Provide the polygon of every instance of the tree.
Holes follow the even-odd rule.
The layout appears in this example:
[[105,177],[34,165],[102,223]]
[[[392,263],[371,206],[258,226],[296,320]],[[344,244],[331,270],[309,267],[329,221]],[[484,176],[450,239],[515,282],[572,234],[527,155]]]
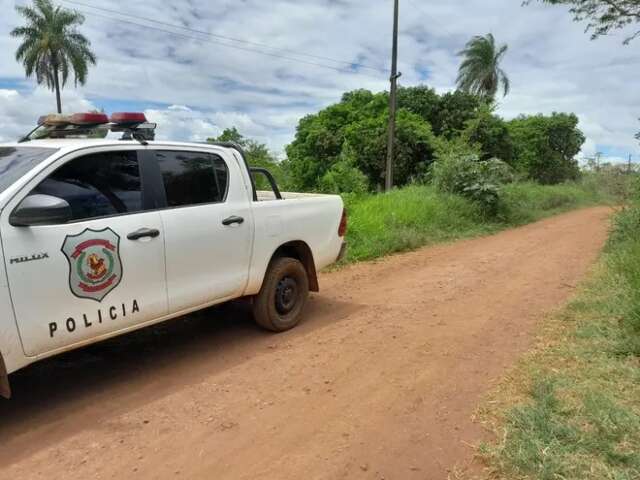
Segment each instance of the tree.
[[575,114],[554,113],[550,116],[539,115],[531,116],[521,116],[509,122],[508,127],[514,148],[514,164],[517,170],[528,175],[532,179],[544,184],[553,184],[576,178],[579,174],[579,168],[575,157],[579,152],[585,140],[583,133],[578,128],[578,119]]
[[481,150],[480,160],[487,160],[491,158],[498,158],[509,164],[513,162],[513,146],[506,122],[501,118],[493,113],[493,107],[484,103],[478,110],[475,116],[466,122],[465,127],[462,133],[462,137],[468,144],[478,144]]
[[[243,149],[246,159],[250,166],[255,167],[267,168],[275,177],[280,187],[288,187],[288,178],[281,164],[273,154],[271,153],[266,145],[255,140],[245,137],[238,131],[236,127],[226,128],[218,137],[206,139],[208,143],[223,142],[232,142],[237,144]],[[261,175],[258,183],[260,188],[268,188]]]
[[388,104],[388,97],[386,93],[375,94],[366,90],[357,90],[343,94],[340,102],[326,108],[315,114],[309,115],[301,119],[297,127],[294,141],[286,147],[288,160],[286,162],[287,171],[290,173],[294,188],[304,191],[317,189],[320,180],[335,163],[343,159],[343,149],[345,145],[345,130],[351,125],[366,118],[374,117],[387,112]]
[[[543,2],[554,5],[568,5],[574,17],[574,21],[587,21],[587,30],[592,31],[591,38],[595,39],[600,36],[609,34],[613,30],[622,29],[636,23],[640,23],[640,0],[539,0]],[[624,39],[623,43],[627,44],[640,35],[640,29]],[[532,0],[527,0],[527,5]]]
[[[396,126],[396,146],[393,167],[393,175],[396,185],[401,186],[424,175],[427,167],[433,160],[433,154],[435,146],[435,138],[428,123],[418,115],[400,108],[397,113]],[[384,112],[374,117],[369,117],[348,126],[345,131],[345,143],[344,150],[345,154],[353,163],[359,169],[368,177],[371,189],[383,188],[385,176],[385,161],[387,126],[388,114]]]
[[484,36],[474,36],[458,54],[464,58],[459,68],[459,73],[457,79],[457,85],[459,89],[490,99],[494,98],[501,85],[505,97],[509,91],[510,83],[505,71],[500,68],[500,64],[508,48],[506,44],[496,47],[494,36],[490,33]]
[[[352,169],[356,169],[366,175],[368,188],[375,189],[384,184],[386,141],[388,118],[388,94],[384,92],[375,94],[365,90],[358,90],[343,94],[341,101],[301,120],[297,128],[295,139],[287,148],[286,168],[292,179],[294,187],[303,191],[322,189],[327,185],[338,185],[332,179],[340,172],[348,172],[354,178],[360,176]],[[428,122],[419,115],[401,106],[398,110],[396,132],[397,146],[394,163],[394,178],[399,186],[421,175],[425,166],[432,161],[434,137]],[[412,98],[405,100],[415,106],[429,104]]]
[[16,10],[27,20],[27,25],[12,29],[11,36],[21,38],[22,42],[17,49],[15,56],[24,66],[27,78],[35,74],[37,84],[44,84],[56,93],[57,109],[58,113],[62,112],[60,91],[66,84],[72,70],[73,72],[75,85],[86,83],[89,64],[96,65],[96,58],[90,47],[90,41],[75,28],[84,22],[84,18],[80,13],[57,6],[55,8],[50,0],[34,0],[33,7],[16,6]]
[[433,89],[422,85],[411,87],[402,87],[398,89],[398,106],[418,115],[430,124],[435,135],[451,138],[461,132],[465,127],[466,122],[475,116],[483,102],[478,96],[458,90],[446,93],[440,96]]

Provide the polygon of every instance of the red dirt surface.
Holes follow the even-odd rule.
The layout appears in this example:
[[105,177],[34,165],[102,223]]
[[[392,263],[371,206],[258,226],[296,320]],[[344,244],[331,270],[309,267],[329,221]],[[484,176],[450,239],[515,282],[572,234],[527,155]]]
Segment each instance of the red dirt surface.
[[470,419],[482,396],[529,345],[538,319],[567,301],[605,242],[610,208],[591,208],[573,212],[488,237],[432,247],[321,275],[321,293],[312,297],[304,322],[292,331],[274,336],[254,327],[245,305],[222,306],[37,364],[14,375],[14,400],[0,402],[0,478],[5,479],[306,479],[442,479],[478,469],[472,446],[484,437],[483,430]]

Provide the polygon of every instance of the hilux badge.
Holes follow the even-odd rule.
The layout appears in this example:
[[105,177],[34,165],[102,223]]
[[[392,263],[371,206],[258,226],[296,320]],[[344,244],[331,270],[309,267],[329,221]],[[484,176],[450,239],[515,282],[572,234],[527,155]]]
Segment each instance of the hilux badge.
[[120,237],[108,227],[102,230],[86,229],[79,234],[66,236],[61,250],[68,260],[69,266],[69,285],[72,293],[78,297],[95,300],[99,302],[120,283],[122,276],[122,265],[119,253],[119,247]]

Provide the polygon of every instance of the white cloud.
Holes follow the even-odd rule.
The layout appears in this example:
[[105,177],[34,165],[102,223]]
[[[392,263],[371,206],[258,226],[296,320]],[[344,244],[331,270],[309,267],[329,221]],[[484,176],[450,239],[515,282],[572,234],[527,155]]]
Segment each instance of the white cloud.
[[[50,91],[43,88],[38,88],[28,93],[24,93],[11,89],[0,89],[0,141],[4,142],[17,140],[33,129],[36,125],[38,117],[44,114],[55,112],[55,98]],[[90,111],[95,109],[94,105],[73,90],[67,90],[64,96],[64,100],[70,111]]]
[[[340,99],[342,92],[359,87],[379,91],[388,87],[387,74],[365,71],[368,75],[344,73],[219,45],[231,42],[196,34],[207,41],[201,42],[179,36],[126,23],[132,15],[177,24],[222,35],[331,58],[355,61],[381,68],[388,67],[391,38],[391,1],[375,2],[368,0],[274,0],[267,2],[256,0],[193,0],[185,3],[162,0],[139,2],[83,0],[94,5],[123,12],[122,22],[104,18],[104,12],[81,7],[88,19],[82,29],[92,41],[100,63],[90,71],[88,85],[76,91],[71,86],[65,90],[65,108],[70,111],[83,98],[92,99],[94,104],[109,106],[111,98],[148,106],[148,114],[160,124],[159,135],[185,140],[202,140],[229,126],[237,126],[244,135],[254,136],[278,151],[292,139],[298,119]],[[419,83],[425,70],[430,74],[425,82],[441,91],[453,89],[459,61],[456,53],[472,35],[493,32],[498,42],[510,44],[504,66],[512,81],[512,93],[501,101],[499,112],[508,119],[520,113],[575,111],[588,141],[583,150],[586,155],[605,146],[618,151],[638,151],[638,143],[632,136],[640,127],[640,89],[634,88],[633,79],[640,75],[640,61],[636,54],[640,39],[626,47],[622,46],[623,33],[592,41],[565,9],[534,2],[523,8],[520,1],[500,0],[467,0],[452,2],[429,2],[413,0],[401,3],[400,69],[404,86]],[[45,104],[47,110],[53,110],[53,95],[37,89],[33,94],[18,93],[18,98],[0,95],[0,138],[15,136],[15,125],[31,126]],[[18,41],[3,34],[0,38],[0,81],[22,78],[22,67],[12,58]],[[21,21],[12,8],[4,2],[0,30],[7,33]],[[307,62],[342,66],[324,58],[305,58]],[[258,48],[247,44],[235,44],[242,48]],[[162,27],[180,34],[185,31]],[[287,56],[297,56],[290,52],[278,52]]]
[[148,121],[157,123],[156,138],[162,140],[181,139],[191,141],[204,141],[209,137],[219,134],[220,130],[213,120],[203,113],[185,106],[173,105],[165,109],[161,110],[151,109],[145,111]]

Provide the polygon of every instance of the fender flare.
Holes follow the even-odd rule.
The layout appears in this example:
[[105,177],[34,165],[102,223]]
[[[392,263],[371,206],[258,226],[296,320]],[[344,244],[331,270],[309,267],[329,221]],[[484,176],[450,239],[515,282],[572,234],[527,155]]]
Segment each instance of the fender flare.
[[319,292],[319,283],[312,251],[306,242],[300,240],[288,242],[278,247],[272,256],[270,261],[280,256],[285,256],[294,258],[298,260],[302,263],[306,270],[309,282],[309,290],[313,292]]
[[11,396],[11,390],[8,375],[2,354],[0,352],[0,396],[9,399]]

